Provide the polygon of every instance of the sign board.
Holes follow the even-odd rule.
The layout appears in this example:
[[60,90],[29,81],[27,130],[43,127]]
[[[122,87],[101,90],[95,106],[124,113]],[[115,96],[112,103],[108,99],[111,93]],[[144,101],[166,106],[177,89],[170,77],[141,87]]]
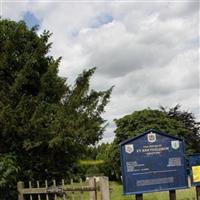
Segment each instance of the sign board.
[[190,170],[191,174],[191,178],[192,186],[200,186],[200,154],[194,154],[196,155],[191,155],[189,158]]
[[164,133],[159,132],[155,130],[150,130],[145,133],[137,137],[125,141],[120,144],[120,153],[122,176],[124,194],[141,194],[147,192],[152,192],[159,191],[180,189],[187,188],[188,186],[186,168],[186,164],[184,154],[184,143],[182,139],[176,137],[170,136]]

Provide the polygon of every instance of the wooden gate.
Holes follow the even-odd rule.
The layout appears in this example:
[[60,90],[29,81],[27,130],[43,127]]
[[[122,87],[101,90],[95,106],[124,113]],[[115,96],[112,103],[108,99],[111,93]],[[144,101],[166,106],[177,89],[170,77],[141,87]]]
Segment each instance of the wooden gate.
[[53,184],[49,185],[47,181],[44,182],[44,186],[40,186],[40,182],[38,181],[37,180],[35,188],[30,181],[28,187],[25,187],[24,182],[19,182],[17,183],[18,195],[18,200],[72,200],[79,200],[77,199],[84,200],[110,200],[109,189],[109,182],[107,177],[99,177],[98,185],[96,179],[97,178],[93,177],[89,178],[88,182],[83,182],[80,179],[80,183],[73,183],[73,179],[70,185],[66,185],[63,179],[61,184],[56,184],[55,180],[54,179]]

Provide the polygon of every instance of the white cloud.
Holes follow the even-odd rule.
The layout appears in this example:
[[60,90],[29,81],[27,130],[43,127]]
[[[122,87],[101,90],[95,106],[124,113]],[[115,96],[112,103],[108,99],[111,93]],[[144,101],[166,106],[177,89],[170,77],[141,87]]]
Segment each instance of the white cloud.
[[19,3],[4,3],[3,12],[4,16],[17,20],[21,19],[26,11],[30,11],[41,20],[41,30],[46,29],[54,33],[52,37],[53,45],[51,53],[56,57],[63,56],[59,74],[68,77],[69,82],[72,83],[76,77],[82,70],[90,67],[97,66],[98,68],[96,73],[92,79],[92,86],[99,90],[108,88],[113,85],[115,85],[111,100],[106,109],[105,118],[109,120],[110,124],[104,135],[104,141],[110,141],[114,136],[113,131],[115,126],[112,120],[133,112],[133,111],[149,107],[156,108],[160,105],[171,107],[178,103],[182,105],[184,109],[194,112],[197,118],[200,119],[199,90],[200,86],[199,81],[199,11],[198,2],[162,2],[146,3],[142,2],[128,3],[117,2],[101,3],[52,3],[36,1],[23,2]]

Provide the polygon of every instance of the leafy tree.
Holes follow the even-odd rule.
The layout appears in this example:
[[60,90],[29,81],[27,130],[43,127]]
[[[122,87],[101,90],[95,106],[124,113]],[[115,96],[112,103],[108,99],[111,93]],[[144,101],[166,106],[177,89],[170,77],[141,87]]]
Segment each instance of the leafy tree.
[[101,170],[104,174],[104,175],[109,177],[109,180],[118,180],[120,179],[119,170],[119,158],[118,145],[113,142],[113,143],[106,145],[104,152],[100,153],[97,155],[97,159],[100,158],[104,160],[104,164],[101,169]]
[[107,159],[108,155],[107,155],[110,144],[106,143],[101,143],[103,144],[96,145],[92,145],[88,146],[85,152],[82,157],[76,165],[75,169],[75,173],[77,177],[87,178],[86,177],[86,176],[108,174],[107,171],[107,169],[105,167],[105,160]]
[[105,156],[106,158],[107,150],[110,146],[110,144],[108,143],[104,143],[96,145],[88,146],[86,151],[85,154],[86,155],[83,155],[82,159],[89,160],[87,159],[92,160],[104,160]]
[[96,160],[104,160],[109,156],[108,153],[111,146],[111,144],[107,143],[103,143],[97,147],[97,151]]
[[37,35],[37,26],[29,30],[23,21],[17,22],[6,20],[1,20],[0,23],[0,120],[0,154],[3,156],[11,153],[16,159],[16,166],[20,169],[17,174],[18,178],[23,180],[48,178],[61,176],[66,177],[72,172],[75,161],[79,158],[84,151],[86,146],[93,144],[101,139],[105,126],[105,121],[101,116],[107,103],[108,103],[112,89],[101,91],[90,90],[89,83],[91,77],[95,71],[95,68],[90,69],[79,75],[73,86],[66,85],[66,79],[58,77],[58,69],[61,58],[55,59],[48,54],[52,45],[48,41],[51,35],[48,31],[44,31],[41,35]]
[[188,131],[186,135],[184,135],[184,138],[187,145],[188,153],[199,153],[200,151],[200,122],[197,122],[193,113],[183,110],[181,110],[181,106],[179,105],[175,105],[177,106],[167,109],[161,106],[160,109],[165,113],[171,118],[176,120],[182,122],[187,129]]
[[158,110],[144,109],[144,110],[133,112],[132,114],[124,116],[120,119],[116,119],[115,122],[117,126],[115,138],[109,152],[109,156],[106,161],[107,169],[110,169],[110,176],[116,179],[120,180],[120,175],[119,146],[118,146],[121,142],[125,140],[136,136],[140,134],[145,132],[150,129],[154,129],[171,134],[172,135],[185,139],[186,145],[186,149],[188,153],[194,152],[197,150],[195,146],[199,146],[198,142],[199,138],[198,137],[196,141],[191,139],[195,134],[189,130],[185,123],[183,119],[179,117],[177,119],[172,113],[172,109],[168,114],[166,111]]
[[96,160],[96,157],[98,153],[98,147],[95,145],[90,145],[92,146],[88,146],[86,150],[84,156],[83,154],[82,160]]
[[3,200],[9,199],[9,198],[12,194],[13,196],[16,195],[17,197],[17,193],[15,189],[16,185],[16,174],[18,173],[19,169],[19,168],[16,163],[16,159],[14,156],[6,154],[2,155],[0,155],[0,192],[0,199]]

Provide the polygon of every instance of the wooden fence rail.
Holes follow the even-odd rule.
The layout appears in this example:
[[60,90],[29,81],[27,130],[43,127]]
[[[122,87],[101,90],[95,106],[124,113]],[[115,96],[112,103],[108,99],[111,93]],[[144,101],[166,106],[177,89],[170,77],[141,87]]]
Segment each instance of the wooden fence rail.
[[[75,200],[75,193],[79,193],[80,195],[80,200],[84,200],[84,194],[85,192],[89,192],[89,196],[90,200],[97,200],[97,191],[98,187],[97,186],[96,180],[94,177],[90,177],[87,185],[83,184],[82,180],[80,178],[80,183],[75,185],[71,179],[71,185],[65,185],[65,183],[63,179],[61,185],[57,185],[55,180],[53,180],[53,184],[49,187],[47,181],[45,181],[45,185],[41,188],[39,181],[36,182],[36,187],[33,187],[31,182],[29,182],[29,187],[25,189],[24,182],[19,182],[17,183],[18,195],[18,200],[31,200],[35,199],[40,200],[49,200],[51,199],[58,200],[58,196],[62,197],[63,200],[67,200],[68,195],[70,194],[72,198],[70,199]],[[107,177],[100,177],[99,180],[99,188],[100,192],[101,200],[110,200],[109,189],[109,181]]]

